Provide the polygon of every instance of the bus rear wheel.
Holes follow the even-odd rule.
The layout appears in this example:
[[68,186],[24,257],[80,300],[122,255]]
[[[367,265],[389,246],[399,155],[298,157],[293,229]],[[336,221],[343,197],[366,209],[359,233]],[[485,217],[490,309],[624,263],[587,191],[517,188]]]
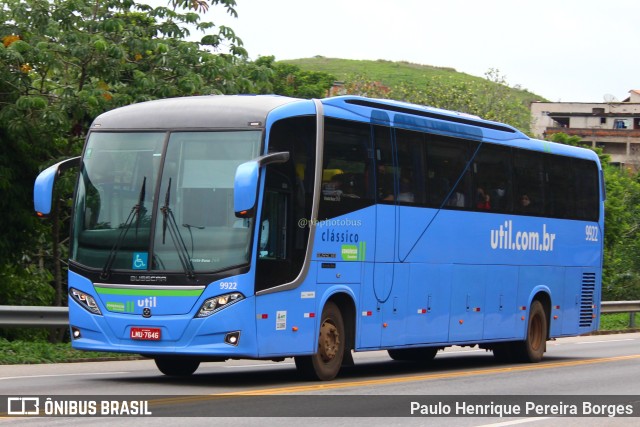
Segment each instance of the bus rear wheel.
[[195,372],[199,368],[200,361],[196,360],[179,358],[158,357],[154,358],[157,367],[162,373],[168,376],[189,376]]
[[517,359],[522,362],[528,362],[533,363],[541,361],[546,350],[547,333],[548,325],[546,313],[540,301],[536,300],[532,302],[529,318],[527,333],[525,340],[517,343],[516,351]]
[[419,348],[399,349],[391,349],[387,350],[389,355],[393,360],[400,361],[407,361],[423,363],[427,363],[431,361],[436,355],[438,348],[436,347],[423,347]]
[[309,356],[299,356],[295,357],[295,361],[296,367],[302,376],[309,379],[322,380],[330,380],[336,377],[340,370],[345,352],[345,330],[342,315],[338,307],[332,302],[328,302],[325,306],[322,313],[318,343],[318,348],[316,354]]

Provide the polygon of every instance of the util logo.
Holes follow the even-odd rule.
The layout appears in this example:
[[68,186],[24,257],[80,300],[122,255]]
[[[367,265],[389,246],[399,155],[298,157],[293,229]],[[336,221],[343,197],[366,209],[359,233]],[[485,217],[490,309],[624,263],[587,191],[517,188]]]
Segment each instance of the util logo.
[[137,300],[137,306],[143,308],[147,307],[149,308],[153,307],[157,307],[157,297],[148,297],[146,298]]

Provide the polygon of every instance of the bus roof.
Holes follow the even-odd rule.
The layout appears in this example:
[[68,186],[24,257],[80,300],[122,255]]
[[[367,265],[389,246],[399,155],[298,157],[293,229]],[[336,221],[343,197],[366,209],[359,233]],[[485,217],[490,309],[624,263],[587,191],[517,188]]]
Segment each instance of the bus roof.
[[[92,124],[91,130],[139,130],[212,129],[221,128],[234,129],[263,127],[269,113],[281,106],[298,102],[304,105],[308,100],[272,95],[207,95],[162,99],[129,105],[106,112],[97,117]],[[386,121],[390,125],[394,126],[423,128],[480,140],[491,140],[528,149],[591,159],[597,158],[596,154],[589,150],[546,141],[532,139],[512,126],[463,113],[403,102],[384,99],[375,99],[358,96],[340,96],[322,99],[322,103],[329,108],[337,108],[353,118],[375,122]]]
[[265,119],[270,111],[280,106],[301,100],[293,98],[271,95],[236,95],[232,96],[220,95],[207,95],[164,99],[138,103],[119,108],[103,113],[95,119],[91,126],[91,130],[118,129],[146,129],[243,128],[264,126]]
[[[598,161],[598,156],[594,151],[584,148],[530,138],[518,129],[503,123],[483,119],[474,115],[404,102],[385,99],[376,99],[349,95],[322,99],[323,103],[367,120],[399,127],[412,128],[429,132],[433,131],[444,134],[486,141],[537,151]],[[384,113],[376,115],[375,111]]]

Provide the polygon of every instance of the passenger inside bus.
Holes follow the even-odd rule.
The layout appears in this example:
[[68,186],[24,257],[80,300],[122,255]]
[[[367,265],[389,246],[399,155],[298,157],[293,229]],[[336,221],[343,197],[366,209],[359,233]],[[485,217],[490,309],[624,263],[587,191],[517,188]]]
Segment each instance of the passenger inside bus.
[[519,211],[522,212],[531,212],[531,211],[533,207],[531,201],[531,199],[529,198],[528,194],[525,193],[521,195],[519,202]]
[[476,206],[478,209],[485,210],[491,210],[490,195],[486,193],[482,187],[478,187],[477,192],[477,197]]
[[414,203],[415,197],[413,190],[412,177],[411,171],[404,169],[401,173],[400,186],[398,197],[398,201],[408,203]]

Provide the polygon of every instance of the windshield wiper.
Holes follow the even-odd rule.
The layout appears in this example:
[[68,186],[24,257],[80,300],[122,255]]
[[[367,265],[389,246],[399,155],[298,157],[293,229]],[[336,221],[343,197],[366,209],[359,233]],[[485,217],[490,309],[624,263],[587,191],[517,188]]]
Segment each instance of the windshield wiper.
[[104,280],[108,278],[120,247],[125,238],[127,233],[131,227],[132,223],[136,218],[136,237],[141,217],[145,215],[146,209],[144,206],[144,202],[146,187],[146,176],[144,176],[137,205],[133,206],[125,222],[121,227],[121,230],[111,249],[110,253],[99,277]]
[[168,187],[165,196],[165,203],[160,210],[163,215],[163,231],[162,242],[164,245],[165,241],[167,228],[174,244],[181,264],[188,278],[193,279],[195,278],[195,272],[185,243],[183,239],[172,211],[169,206],[171,183],[172,179],[169,177]]

